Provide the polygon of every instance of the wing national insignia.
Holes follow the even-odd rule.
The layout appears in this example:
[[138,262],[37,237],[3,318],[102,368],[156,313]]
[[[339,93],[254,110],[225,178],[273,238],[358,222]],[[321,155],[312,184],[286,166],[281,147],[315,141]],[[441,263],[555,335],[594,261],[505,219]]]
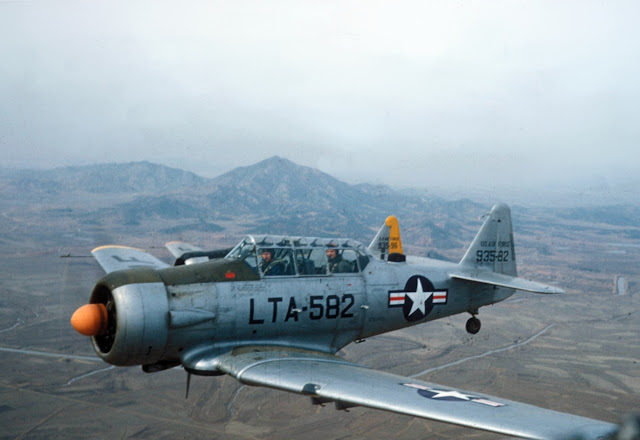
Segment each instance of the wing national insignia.
[[480,397],[468,394],[455,390],[451,390],[437,389],[414,383],[403,383],[402,385],[416,389],[419,395],[431,399],[445,401],[468,401],[494,407],[500,407],[505,405],[503,404]]

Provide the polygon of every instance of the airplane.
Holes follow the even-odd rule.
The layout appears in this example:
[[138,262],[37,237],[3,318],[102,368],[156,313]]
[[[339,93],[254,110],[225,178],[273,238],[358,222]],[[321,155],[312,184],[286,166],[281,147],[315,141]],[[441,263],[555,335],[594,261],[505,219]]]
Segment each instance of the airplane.
[[463,390],[367,368],[335,355],[348,344],[388,332],[461,313],[470,313],[465,330],[474,335],[480,330],[479,309],[507,299],[518,290],[547,294],[564,293],[560,288],[517,277],[516,261],[510,209],[505,203],[494,205],[459,264],[404,254],[397,218],[388,217],[369,246],[350,239],[264,235],[249,235],[233,248],[207,252],[186,243],[173,242],[166,245],[177,259],[173,267],[141,250],[120,246],[100,246],[91,252],[107,274],[95,285],[88,304],[78,308],[71,318],[72,327],[83,335],[90,336],[95,351],[105,362],[118,366],[141,365],[144,372],[150,373],[181,366],[187,371],[187,397],[191,374],[207,376],[230,375],[243,384],[268,387],[309,396],[313,404],[334,403],[337,409],[364,406],[517,437],[539,439],[582,438],[607,438],[617,431],[616,425],[575,415],[566,414],[476,392]]

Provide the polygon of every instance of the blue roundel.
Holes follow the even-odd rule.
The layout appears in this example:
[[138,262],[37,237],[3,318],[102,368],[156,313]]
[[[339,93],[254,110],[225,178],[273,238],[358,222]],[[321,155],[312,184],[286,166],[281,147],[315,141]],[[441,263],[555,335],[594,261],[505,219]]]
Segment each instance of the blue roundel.
[[433,308],[433,295],[434,287],[430,280],[423,276],[418,275],[414,275],[406,282],[404,291],[405,293],[405,301],[403,307],[403,313],[406,320],[410,322],[414,322],[424,319],[430,313]]

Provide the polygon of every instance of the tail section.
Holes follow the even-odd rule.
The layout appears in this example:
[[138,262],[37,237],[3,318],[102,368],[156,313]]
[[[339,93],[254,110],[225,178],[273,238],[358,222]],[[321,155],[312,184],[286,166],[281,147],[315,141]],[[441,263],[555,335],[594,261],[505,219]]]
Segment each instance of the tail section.
[[388,260],[390,254],[397,254],[404,255],[402,245],[398,221],[395,216],[389,216],[372,241],[368,248],[372,254],[384,261]]
[[506,204],[495,204],[492,209],[481,228],[460,263],[462,265],[485,269],[490,271],[515,277],[517,274],[515,254],[510,209]]

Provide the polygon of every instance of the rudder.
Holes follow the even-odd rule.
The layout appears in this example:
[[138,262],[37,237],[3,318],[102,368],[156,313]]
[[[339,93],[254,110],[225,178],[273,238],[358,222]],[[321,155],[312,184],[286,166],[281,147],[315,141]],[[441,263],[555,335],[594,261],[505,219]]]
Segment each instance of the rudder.
[[460,262],[461,265],[472,266],[511,276],[517,276],[517,272],[510,209],[506,204],[495,204],[464,256]]
[[404,254],[402,247],[402,243],[400,234],[398,221],[395,216],[389,216],[385,221],[371,243],[368,247],[372,254],[379,258],[380,260],[387,261],[390,254]]

